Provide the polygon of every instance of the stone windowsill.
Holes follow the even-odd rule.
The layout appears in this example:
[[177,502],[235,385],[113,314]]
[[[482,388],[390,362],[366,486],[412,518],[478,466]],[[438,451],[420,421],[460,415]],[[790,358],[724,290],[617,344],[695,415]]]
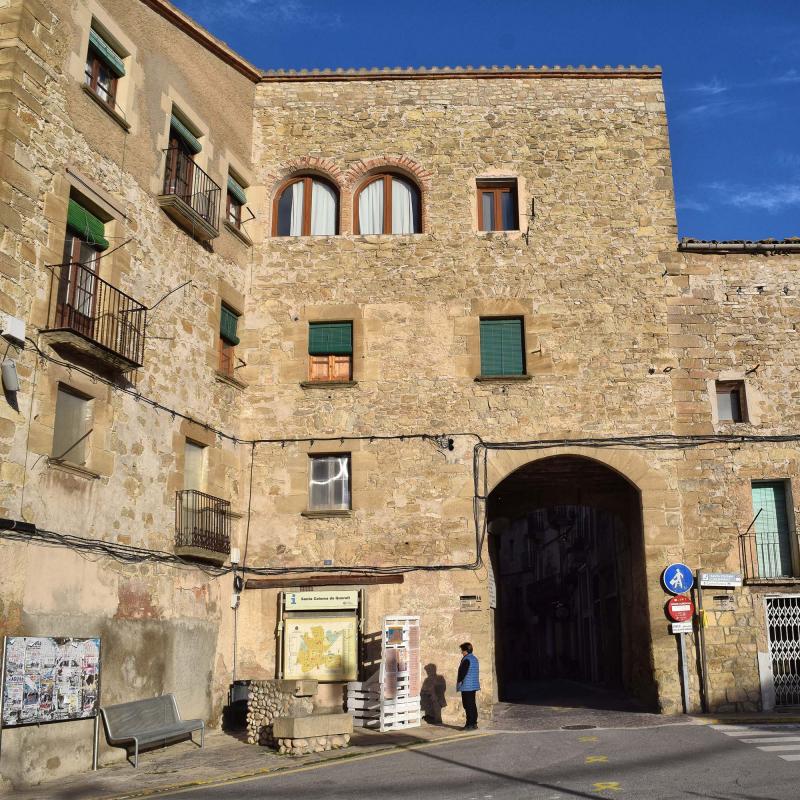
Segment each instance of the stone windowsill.
[[474,382],[496,382],[500,383],[523,382],[532,380],[532,376],[527,374],[522,375],[492,376],[479,375],[474,378]]
[[100,474],[89,469],[84,466],[60,459],[49,457],[47,461],[48,466],[82,477],[93,480],[100,479]]
[[233,225],[227,220],[223,220],[223,224],[226,230],[227,230],[241,240],[246,246],[252,246],[253,243],[249,236],[242,230]]
[[305,510],[301,512],[301,516],[313,519],[336,518],[348,518],[352,517],[352,509],[331,509],[329,510]]
[[303,381],[299,383],[302,389],[318,389],[341,388],[355,387],[359,381],[351,380],[349,381]]
[[521,238],[523,235],[523,231],[519,229],[510,229],[508,230],[480,231],[476,231],[479,238],[485,238],[489,239],[494,238]]
[[219,371],[215,371],[215,378],[218,382],[225,383],[241,390],[247,389],[248,384],[234,377]]
[[784,585],[787,586],[795,586],[800,585],[800,577],[782,577],[778,578],[750,578],[744,580],[744,586],[765,587],[772,587]]
[[98,96],[85,84],[83,84],[82,89],[87,96],[89,97],[119,125],[127,132],[129,132],[131,128],[131,124],[126,121],[123,116],[107,104]]

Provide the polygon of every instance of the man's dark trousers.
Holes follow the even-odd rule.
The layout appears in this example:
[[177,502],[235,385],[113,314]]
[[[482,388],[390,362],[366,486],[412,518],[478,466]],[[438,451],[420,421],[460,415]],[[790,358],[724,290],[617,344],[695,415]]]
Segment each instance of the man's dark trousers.
[[461,693],[463,706],[466,714],[466,726],[477,726],[478,716],[476,701],[476,691],[462,691]]

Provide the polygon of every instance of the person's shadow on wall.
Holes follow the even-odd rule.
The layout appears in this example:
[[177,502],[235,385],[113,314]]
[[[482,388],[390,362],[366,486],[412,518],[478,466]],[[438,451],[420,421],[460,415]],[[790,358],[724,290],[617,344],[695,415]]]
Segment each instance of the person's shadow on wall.
[[437,673],[437,665],[428,663],[424,668],[426,675],[421,687],[420,694],[421,707],[426,723],[442,725],[442,709],[447,705],[446,698],[446,679],[441,675]]

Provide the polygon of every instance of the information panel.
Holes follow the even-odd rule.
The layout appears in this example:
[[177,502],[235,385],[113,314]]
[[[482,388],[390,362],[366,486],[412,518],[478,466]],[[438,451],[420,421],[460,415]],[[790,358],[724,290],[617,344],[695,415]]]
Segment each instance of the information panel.
[[284,678],[289,679],[314,679],[324,682],[356,680],[358,673],[357,649],[358,639],[357,616],[353,614],[304,614],[287,616],[284,621]]
[[2,725],[6,727],[81,719],[96,717],[99,705],[100,677],[100,638],[13,637],[5,637],[5,669],[2,690]]

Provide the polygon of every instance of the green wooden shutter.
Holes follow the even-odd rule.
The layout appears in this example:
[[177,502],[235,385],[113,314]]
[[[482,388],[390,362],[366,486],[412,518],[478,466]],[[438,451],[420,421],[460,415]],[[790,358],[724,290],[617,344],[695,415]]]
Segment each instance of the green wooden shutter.
[[171,127],[181,138],[192,152],[196,154],[202,151],[202,146],[198,140],[181,120],[172,113],[170,123]]
[[67,227],[81,238],[103,250],[110,246],[104,234],[104,223],[70,197],[68,206]]
[[792,575],[792,560],[789,521],[787,512],[785,486],[782,481],[755,483],[751,487],[754,514],[757,514],[754,525],[756,549],[758,564],[759,578],[787,577]]
[[115,51],[102,37],[96,30],[90,28],[90,35],[89,40],[91,46],[102,60],[118,78],[125,76],[125,70],[123,62],[119,55]]
[[245,191],[243,187],[229,174],[227,182],[227,190],[240,204],[244,205],[247,201]]
[[238,315],[223,305],[221,311],[220,334],[221,338],[230,344],[234,345],[238,345],[240,341],[237,335]]
[[481,319],[480,325],[481,374],[487,376],[499,376],[520,375],[524,374],[522,319]]
[[352,322],[337,322],[335,323],[309,323],[309,340],[308,351],[310,355],[351,355],[353,350],[352,343]]

